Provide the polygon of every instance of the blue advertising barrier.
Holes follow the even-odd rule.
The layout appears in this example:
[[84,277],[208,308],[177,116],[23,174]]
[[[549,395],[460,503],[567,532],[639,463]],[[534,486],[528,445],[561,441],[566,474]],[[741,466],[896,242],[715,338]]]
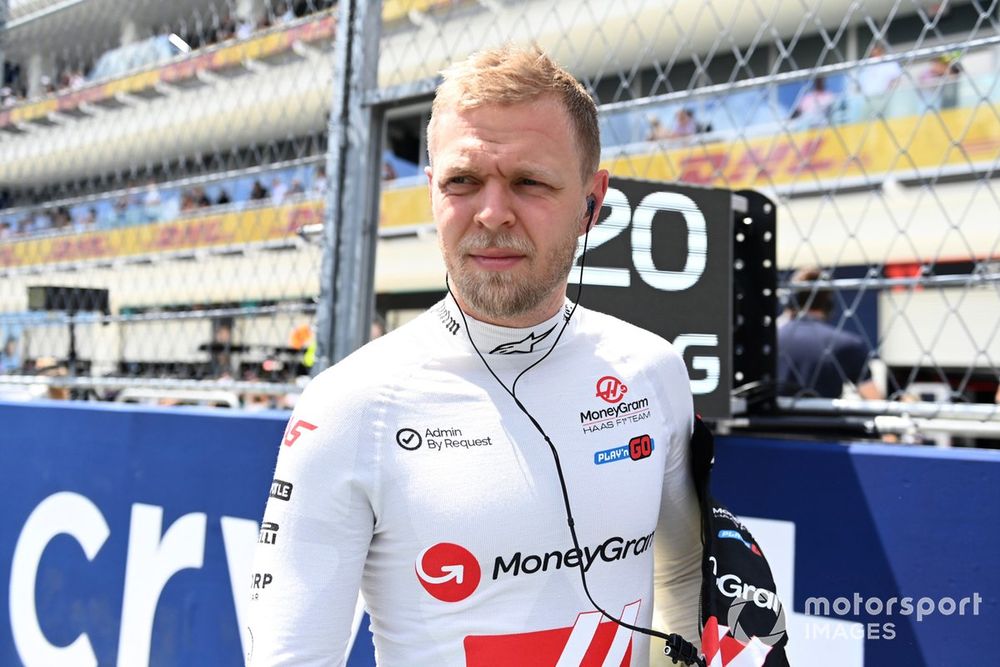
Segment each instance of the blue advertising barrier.
[[[0,665],[242,665],[240,606],[249,589],[249,564],[287,414],[39,402],[0,405],[0,450],[6,473],[0,523],[0,612]],[[713,486],[717,497],[746,519],[773,564],[779,595],[786,601],[792,665],[851,667],[991,664],[1000,587],[1000,456],[998,452],[837,444],[742,437],[719,438]],[[370,635],[364,623],[348,662],[350,667],[374,665]]]

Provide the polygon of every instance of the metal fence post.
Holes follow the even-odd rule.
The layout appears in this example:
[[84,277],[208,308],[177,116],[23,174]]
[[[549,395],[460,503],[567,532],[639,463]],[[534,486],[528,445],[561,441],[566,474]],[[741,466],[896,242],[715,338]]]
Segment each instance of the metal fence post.
[[328,189],[325,210],[319,304],[317,314],[317,356],[313,372],[318,372],[342,359],[366,341],[372,317],[374,294],[374,259],[377,236],[379,159],[381,140],[381,111],[365,104],[365,92],[377,86],[381,2],[343,0],[339,8],[333,89],[334,94],[329,123],[329,142],[327,163]]

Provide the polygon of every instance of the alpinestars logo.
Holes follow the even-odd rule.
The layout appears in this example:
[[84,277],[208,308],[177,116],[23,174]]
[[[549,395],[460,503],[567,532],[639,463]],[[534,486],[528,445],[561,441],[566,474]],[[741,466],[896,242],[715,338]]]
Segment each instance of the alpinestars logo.
[[596,386],[596,396],[609,403],[614,404],[620,402],[624,397],[628,390],[627,386],[614,376],[604,376],[597,381]]
[[[632,631],[602,618],[600,611],[579,612],[573,625],[568,627],[506,635],[466,636],[464,643],[467,667],[492,667],[496,665],[517,665],[521,667],[547,667],[569,665],[584,667],[626,667],[632,663]],[[619,620],[635,625],[638,617],[640,600],[624,606]]]
[[447,331],[453,335],[456,335],[460,329],[460,325],[450,313],[445,302],[441,301],[435,311],[439,319]]
[[443,602],[458,602],[467,598],[475,591],[481,581],[481,569],[478,561],[474,555],[462,546],[451,543],[439,543],[425,549],[418,555],[415,565],[415,573],[423,588],[433,597]]
[[515,354],[530,353],[534,351],[535,345],[548,337],[555,330],[555,324],[549,329],[538,336],[533,330],[528,336],[520,340],[501,344],[488,352],[491,354]]

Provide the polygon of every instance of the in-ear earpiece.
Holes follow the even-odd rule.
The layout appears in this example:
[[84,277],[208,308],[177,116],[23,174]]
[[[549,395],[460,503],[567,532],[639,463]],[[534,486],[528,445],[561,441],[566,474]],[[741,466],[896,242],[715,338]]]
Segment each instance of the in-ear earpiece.
[[591,225],[595,221],[593,220],[596,203],[596,199],[593,195],[587,197],[587,217]]

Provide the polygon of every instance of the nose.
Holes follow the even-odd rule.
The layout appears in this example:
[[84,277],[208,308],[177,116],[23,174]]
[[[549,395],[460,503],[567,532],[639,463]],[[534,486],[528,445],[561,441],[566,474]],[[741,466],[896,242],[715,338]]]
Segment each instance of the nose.
[[510,193],[499,183],[489,183],[481,190],[476,213],[474,218],[475,222],[491,231],[495,231],[505,226],[512,225],[516,219],[511,204]]

